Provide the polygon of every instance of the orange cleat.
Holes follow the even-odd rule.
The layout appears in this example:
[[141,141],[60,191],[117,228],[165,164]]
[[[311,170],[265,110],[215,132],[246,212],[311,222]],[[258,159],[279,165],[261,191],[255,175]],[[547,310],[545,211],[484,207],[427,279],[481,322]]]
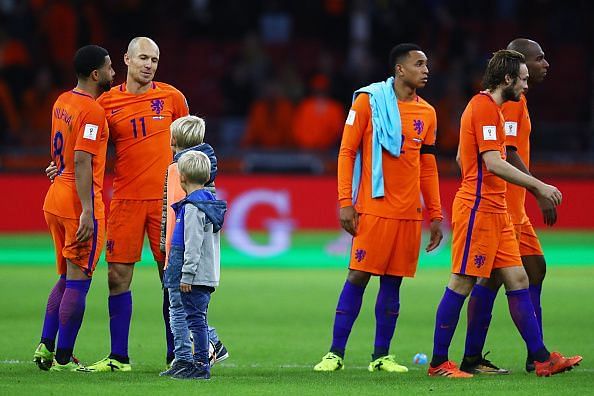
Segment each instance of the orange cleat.
[[450,378],[472,378],[473,375],[460,370],[457,366],[453,361],[447,361],[436,367],[429,366],[428,373],[429,376],[442,376]]
[[571,370],[575,366],[579,365],[583,358],[580,355],[567,358],[563,356],[557,352],[552,352],[549,359],[544,362],[535,362],[535,367],[536,375],[540,377],[546,377],[567,371]]

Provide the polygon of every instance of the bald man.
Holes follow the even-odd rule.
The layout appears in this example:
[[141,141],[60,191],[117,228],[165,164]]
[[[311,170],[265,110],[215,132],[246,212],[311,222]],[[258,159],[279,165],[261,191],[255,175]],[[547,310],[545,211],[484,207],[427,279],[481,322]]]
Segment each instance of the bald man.
[[[473,289],[468,306],[468,323],[465,354],[461,367],[463,371],[474,374],[508,374],[509,370],[499,368],[491,362],[483,357],[482,353],[489,325],[491,320],[494,301],[502,281],[495,276],[488,279],[480,278]],[[519,245],[522,262],[529,279],[529,291],[542,337],[542,312],[540,302],[542,286],[546,271],[546,263],[540,243],[524,207],[526,189],[507,183],[506,203],[515,228],[516,239]],[[529,174],[530,142],[531,124],[527,106],[525,91],[518,102],[509,101],[503,104],[501,108],[505,121],[507,161],[523,172]],[[548,71],[549,65],[539,44],[533,40],[518,38],[509,43],[507,48],[524,54],[529,73],[528,88],[543,81]],[[556,209],[552,206],[541,207],[545,223],[550,226],[555,224],[557,217]],[[528,353],[525,367],[528,372],[534,371],[534,358]]]
[[[139,261],[145,232],[149,237],[152,252],[162,278],[164,259],[159,249],[161,206],[165,171],[172,158],[169,146],[169,126],[173,120],[188,114],[187,103],[182,93],[169,85],[153,81],[159,59],[159,48],[154,41],[146,37],[137,37],[131,41],[124,56],[124,61],[128,68],[126,82],[99,96],[98,103],[104,108],[110,131],[110,137],[116,148],[114,190],[107,225],[106,256],[108,263],[109,303],[111,341],[112,352],[109,357],[87,367],[94,371],[130,371],[128,352],[128,338],[132,307],[130,287],[135,262]],[[163,315],[165,319],[168,350],[168,359],[173,356],[173,342],[169,327],[168,296],[164,295]],[[46,171],[51,180],[55,176],[57,169],[52,162]]]
[[[111,343],[111,352],[109,356],[87,367],[93,371],[131,371],[128,353],[128,341],[132,310],[132,295],[130,289],[135,263],[140,260],[145,233],[149,240],[152,253],[157,265],[161,282],[163,278],[164,253],[160,248],[162,207],[165,173],[172,160],[169,125],[176,119],[189,114],[187,102],[183,94],[173,86],[153,80],[159,63],[160,51],[158,45],[149,37],[137,37],[131,40],[124,55],[124,61],[127,66],[126,82],[113,88],[99,97],[98,103],[104,108],[110,131],[110,137],[116,148],[115,175],[113,186],[113,193],[107,225],[106,259],[108,263],[109,307]],[[163,313],[167,346],[166,362],[169,367],[174,357],[174,342],[169,319],[169,298],[167,290],[163,288]],[[219,339],[214,328],[209,327],[210,340],[215,346],[216,362],[224,360],[230,355]],[[53,161],[45,171],[52,181],[58,172]]]

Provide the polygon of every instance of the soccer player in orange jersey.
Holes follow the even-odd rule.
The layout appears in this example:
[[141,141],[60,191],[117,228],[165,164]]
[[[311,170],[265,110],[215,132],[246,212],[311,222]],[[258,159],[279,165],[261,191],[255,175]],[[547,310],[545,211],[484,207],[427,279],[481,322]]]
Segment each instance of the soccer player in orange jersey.
[[463,180],[454,200],[452,212],[452,274],[436,313],[433,356],[428,373],[431,376],[444,376],[452,378],[468,378],[474,375],[461,371],[448,357],[448,351],[463,304],[478,278],[500,277],[505,285],[511,316],[533,358],[537,376],[548,376],[569,370],[583,359],[579,355],[568,359],[556,352],[549,353],[543,342],[528,290],[528,279],[520,258],[520,253],[505,201],[506,181],[527,188],[543,206],[560,205],[562,197],[558,189],[522,172],[506,162],[504,120],[499,107],[507,101],[519,101],[522,93],[527,89],[528,71],[523,54],[510,50],[502,50],[495,53],[489,62],[483,80],[485,90],[474,96],[467,106],[461,118],[459,154]]
[[[123,59],[128,68],[126,82],[114,87],[99,98],[98,102],[104,108],[116,152],[114,187],[107,227],[106,259],[108,263],[109,303],[111,346],[111,355],[88,367],[95,371],[129,371],[128,340],[132,309],[132,298],[130,288],[135,262],[140,260],[145,232],[148,236],[153,256],[158,265],[159,273],[162,279],[164,257],[159,248],[161,214],[165,172],[172,159],[169,125],[176,119],[189,114],[185,96],[173,86],[153,80],[159,61],[160,52],[156,43],[148,37],[136,37],[129,44]],[[166,325],[168,360],[173,360],[173,340],[169,326],[168,295],[163,296],[163,314]]]
[[[109,356],[90,366],[93,371],[130,371],[128,352],[128,340],[132,309],[132,298],[130,289],[135,261],[139,261],[145,233],[148,237],[154,258],[157,263],[161,280],[163,275],[164,255],[159,249],[162,196],[166,169],[172,159],[169,143],[170,136],[169,127],[172,121],[189,113],[186,100],[182,93],[172,86],[164,83],[153,81],[159,60],[160,52],[156,43],[148,37],[135,37],[129,44],[123,60],[128,67],[126,82],[113,88],[99,98],[98,102],[104,108],[116,151],[115,177],[113,187],[113,194],[107,226],[106,258],[108,262],[108,281],[110,293],[108,304],[110,316],[111,352]],[[163,299],[163,312],[167,345],[167,362],[170,363],[174,356],[173,336],[169,324],[169,299],[165,288]],[[52,163],[46,171],[50,179],[55,172],[55,167]]]
[[[541,290],[546,271],[546,263],[541,246],[524,206],[526,189],[508,182],[506,194],[507,207],[513,223],[523,265],[528,276],[530,297],[536,314],[540,330],[542,335],[542,311],[540,301]],[[468,306],[468,324],[465,353],[461,366],[462,370],[473,373],[503,374],[509,371],[497,367],[481,356],[492,315],[493,306],[497,292],[501,285],[501,280],[496,277],[478,279],[473,289]],[[507,150],[507,161],[525,173],[529,174],[531,122],[528,111],[525,91],[518,101],[507,101],[500,107],[505,121],[505,143]],[[547,73],[549,65],[539,44],[531,40],[521,38],[511,41],[507,48],[523,53],[529,73],[528,86],[542,82]],[[556,220],[555,206],[542,207],[546,225],[553,225]],[[528,354],[525,367],[528,372],[534,371],[534,359]]]
[[[104,111],[96,101],[97,96],[110,89],[114,74],[108,52],[104,48],[94,45],[88,45],[75,52],[74,65],[78,80],[75,88],[60,95],[53,107],[50,153],[57,168],[57,174],[46,195],[43,207],[45,217],[55,246],[57,270],[60,277],[49,295],[40,344],[34,354],[34,360],[40,369],[56,371],[88,371],[72,355],[77,335],[81,325],[85,309],[86,296],[90,286],[91,278],[102,249],[104,233],[104,208],[102,192],[106,153],[109,132]],[[56,334],[59,338],[55,346]]]
[[359,313],[365,289],[372,275],[378,276],[380,285],[376,303],[376,331],[373,355],[368,370],[375,371],[406,372],[407,368],[396,363],[394,356],[388,354],[400,309],[399,290],[403,277],[415,277],[421,239],[422,208],[420,196],[422,192],[431,220],[431,238],[426,250],[430,251],[436,248],[442,239],[441,222],[442,218],[435,153],[436,127],[436,114],[434,108],[417,94],[417,89],[425,87],[428,79],[427,57],[416,44],[401,44],[394,47],[390,54],[390,67],[393,74],[386,82],[376,83],[355,92],[355,98],[345,124],[338,161],[338,187],[341,225],[353,238],[348,274],[336,310],[331,349],[313,369],[317,371],[333,371],[342,369],[346,343],[353,325]]

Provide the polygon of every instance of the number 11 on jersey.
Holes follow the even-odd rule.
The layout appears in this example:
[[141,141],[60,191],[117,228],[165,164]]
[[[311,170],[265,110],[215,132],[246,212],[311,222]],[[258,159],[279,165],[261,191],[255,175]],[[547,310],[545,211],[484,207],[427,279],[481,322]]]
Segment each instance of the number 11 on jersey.
[[[130,120],[130,121],[132,125],[134,138],[136,138],[138,137],[137,126],[136,118],[134,118]],[[145,119],[144,117],[143,117],[138,118],[138,119],[142,129],[142,136],[146,136]]]

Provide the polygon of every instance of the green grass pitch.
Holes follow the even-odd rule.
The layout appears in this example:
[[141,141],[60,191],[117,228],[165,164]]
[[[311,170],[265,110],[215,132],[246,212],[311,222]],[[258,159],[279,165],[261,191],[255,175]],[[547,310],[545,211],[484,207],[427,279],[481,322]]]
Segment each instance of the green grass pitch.
[[[416,279],[404,281],[401,294],[401,312],[391,349],[399,361],[411,368],[408,374],[367,373],[374,332],[373,306],[377,289],[377,281],[372,281],[366,292],[363,307],[348,344],[344,371],[333,373],[314,373],[311,368],[329,348],[334,308],[347,271],[338,269],[223,268],[221,286],[213,296],[208,321],[217,328],[231,355],[230,359],[214,367],[212,380],[205,382],[190,382],[157,377],[164,366],[165,345],[162,325],[160,284],[154,267],[141,266],[136,269],[133,285],[134,308],[130,340],[130,354],[133,365],[132,373],[53,373],[40,371],[31,360],[39,338],[47,295],[57,277],[51,266],[1,265],[0,298],[0,395],[124,394],[128,395],[181,394],[267,395],[392,394],[589,394],[594,386],[594,339],[593,288],[594,266],[550,267],[544,289],[543,300],[545,339],[550,349],[585,356],[582,365],[571,372],[548,378],[538,378],[523,371],[524,346],[511,321],[504,295],[499,295],[487,344],[491,360],[513,371],[509,376],[482,377],[466,380],[426,377],[426,366],[415,366],[410,362],[417,351],[431,354],[435,310],[448,277],[448,266],[419,269]],[[101,261],[88,297],[86,313],[74,353],[87,365],[107,355],[109,348],[106,267]],[[450,353],[458,361],[463,351],[465,320],[463,313]]]

